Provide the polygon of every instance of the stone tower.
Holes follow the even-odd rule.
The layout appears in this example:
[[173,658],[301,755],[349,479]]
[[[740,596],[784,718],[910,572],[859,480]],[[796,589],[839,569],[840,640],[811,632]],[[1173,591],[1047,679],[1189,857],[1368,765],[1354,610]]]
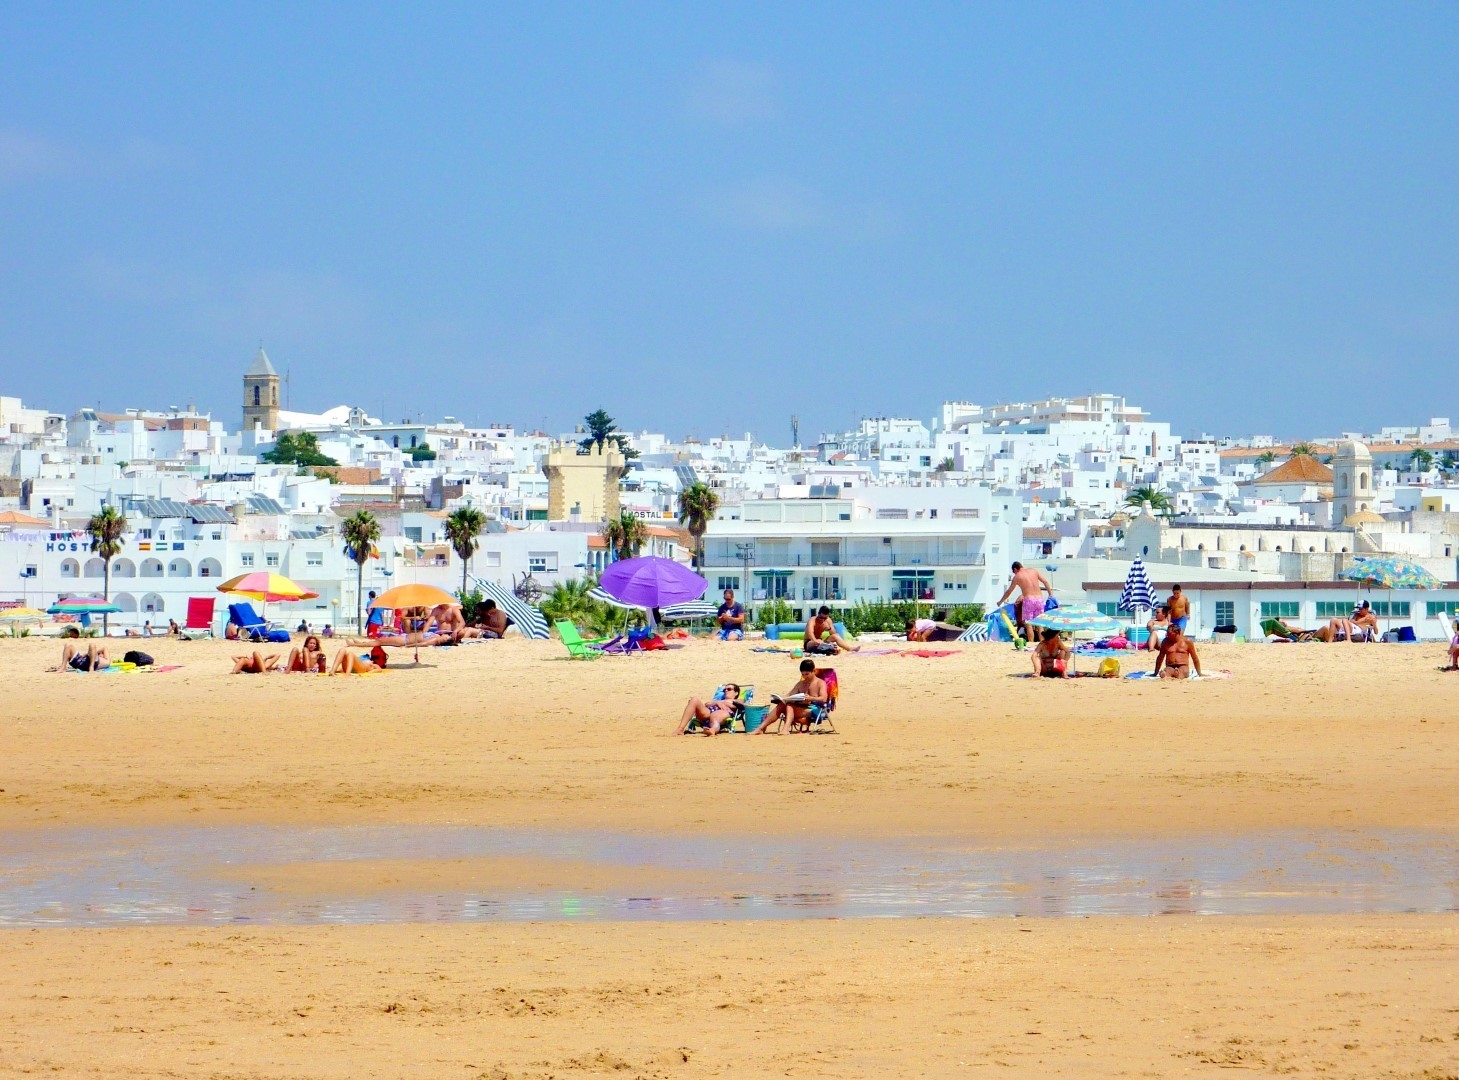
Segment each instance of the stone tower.
[[619,481],[625,469],[626,461],[616,442],[595,444],[589,452],[582,452],[577,445],[570,443],[559,444],[550,450],[542,469],[549,479],[548,520],[561,521],[575,519],[585,522],[600,522],[617,518],[620,513]]
[[246,432],[258,427],[275,433],[279,427],[279,389],[280,379],[261,346],[252,363],[244,374],[243,430]]
[[1333,522],[1339,524],[1353,515],[1365,511],[1373,511],[1377,502],[1372,455],[1362,442],[1346,441],[1340,444],[1332,460],[1334,509]]

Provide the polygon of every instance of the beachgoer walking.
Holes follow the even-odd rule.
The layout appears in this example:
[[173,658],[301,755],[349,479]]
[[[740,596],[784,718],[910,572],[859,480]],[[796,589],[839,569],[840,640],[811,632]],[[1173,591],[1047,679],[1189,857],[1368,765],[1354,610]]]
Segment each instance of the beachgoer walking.
[[1029,621],[1043,614],[1047,602],[1044,597],[1045,591],[1051,599],[1054,591],[1050,582],[1044,574],[1030,567],[1024,567],[1019,561],[1011,564],[1012,576],[1008,586],[994,607],[1001,607],[1016,587],[1020,592],[1020,601],[1016,608],[1016,622],[1018,631],[1026,641],[1032,640],[1032,635],[1028,627]]
[[1190,611],[1189,600],[1183,595],[1181,584],[1173,584],[1172,592],[1165,604],[1169,615],[1170,625],[1185,634],[1188,630]]

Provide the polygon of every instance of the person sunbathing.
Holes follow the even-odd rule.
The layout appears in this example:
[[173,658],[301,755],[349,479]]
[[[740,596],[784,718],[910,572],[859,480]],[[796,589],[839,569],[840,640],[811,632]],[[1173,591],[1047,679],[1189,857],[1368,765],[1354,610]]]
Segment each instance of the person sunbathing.
[[1072,655],[1058,631],[1053,628],[1046,628],[1042,631],[1041,640],[1031,656],[1035,676],[1053,678],[1069,678]]
[[494,600],[488,599],[484,602],[479,620],[482,638],[503,638],[508,626],[508,617],[504,610],[498,607]]
[[1193,667],[1195,676],[1202,675],[1199,657],[1193,641],[1184,635],[1178,626],[1173,622],[1165,641],[1157,654],[1154,670],[1155,677],[1170,679],[1190,679]]
[[754,734],[763,735],[773,726],[786,727],[792,732],[798,729],[809,730],[813,705],[823,704],[828,700],[829,692],[826,683],[818,676],[814,659],[802,659],[799,667],[800,678],[785,697],[772,695],[772,708],[765,720]]
[[906,622],[906,637],[908,641],[922,642],[955,640],[963,633],[965,629],[931,619],[917,619]]
[[275,670],[279,660],[279,654],[266,656],[256,651],[249,655],[234,657],[235,665],[231,674],[253,674],[264,673]]
[[328,669],[328,662],[317,636],[311,634],[307,636],[302,646],[291,650],[285,669],[290,672],[326,673]]
[[432,609],[430,617],[434,624],[434,633],[438,636],[447,636],[453,644],[469,638],[476,638],[481,636],[480,630],[467,624],[460,606],[456,604],[441,604]]
[[1148,637],[1144,648],[1149,651],[1155,651],[1161,643],[1170,624],[1169,608],[1162,604],[1156,608],[1147,624]]
[[835,626],[831,610],[828,606],[822,606],[808,624],[804,639],[805,650],[823,652],[835,655],[837,651],[857,652],[860,648],[841,637]]
[[97,672],[107,670],[111,665],[104,645],[99,646],[91,642],[84,652],[68,641],[63,647],[61,666],[52,670],[63,671],[70,669],[83,672]]
[[1354,611],[1350,619],[1351,629],[1348,640],[1356,641],[1360,638],[1369,641],[1375,641],[1379,635],[1379,620],[1366,599]]
[[1459,670],[1459,618],[1453,619],[1452,628],[1454,633],[1449,646],[1449,657],[1450,663],[1447,669],[1452,671]]
[[383,648],[377,647],[367,654],[356,654],[351,647],[346,647],[337,654],[330,669],[330,674],[366,674],[384,670],[387,662]]
[[729,683],[722,688],[722,696],[704,700],[697,697],[690,698],[686,705],[675,733],[679,735],[686,734],[691,726],[697,719],[705,735],[712,736],[728,730],[736,711],[736,704],[741,690],[737,684]]

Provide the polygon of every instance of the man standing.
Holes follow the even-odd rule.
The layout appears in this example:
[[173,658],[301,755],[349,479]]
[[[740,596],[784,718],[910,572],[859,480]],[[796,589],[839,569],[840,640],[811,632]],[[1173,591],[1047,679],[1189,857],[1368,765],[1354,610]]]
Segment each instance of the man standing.
[[1175,583],[1172,587],[1172,593],[1165,603],[1168,609],[1171,627],[1179,630],[1184,636],[1188,631],[1188,626],[1190,610],[1189,600],[1183,595],[1181,585]]
[[720,640],[728,640],[733,636],[743,639],[746,616],[743,606],[736,601],[734,591],[726,588],[723,594],[723,603],[718,607],[716,619],[720,628],[719,633]]
[[1026,568],[1019,562],[1013,562],[1011,568],[1013,573],[1009,584],[994,607],[1001,607],[1016,587],[1020,592],[1020,602],[1016,609],[1017,629],[1025,641],[1032,641],[1032,634],[1028,627],[1029,621],[1041,615],[1045,608],[1044,591],[1052,598],[1054,590],[1044,574],[1032,568]]

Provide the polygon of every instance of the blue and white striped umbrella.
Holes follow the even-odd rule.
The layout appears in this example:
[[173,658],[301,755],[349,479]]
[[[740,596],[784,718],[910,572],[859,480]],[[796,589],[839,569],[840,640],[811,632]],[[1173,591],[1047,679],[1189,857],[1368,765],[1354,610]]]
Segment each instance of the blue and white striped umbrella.
[[477,587],[503,609],[523,636],[532,639],[546,640],[549,636],[547,622],[539,610],[519,599],[510,588],[478,577],[474,579]]
[[588,596],[594,600],[618,609],[633,611],[640,611],[647,610],[637,605],[627,603],[611,595],[600,587],[595,586],[588,591]]
[[668,606],[661,609],[661,615],[665,621],[689,621],[714,618],[718,612],[718,606],[708,601],[702,600],[687,602]]
[[1149,578],[1141,556],[1137,554],[1125,580],[1118,606],[1121,611],[1133,612],[1141,608],[1154,608],[1157,603],[1157,596]]

